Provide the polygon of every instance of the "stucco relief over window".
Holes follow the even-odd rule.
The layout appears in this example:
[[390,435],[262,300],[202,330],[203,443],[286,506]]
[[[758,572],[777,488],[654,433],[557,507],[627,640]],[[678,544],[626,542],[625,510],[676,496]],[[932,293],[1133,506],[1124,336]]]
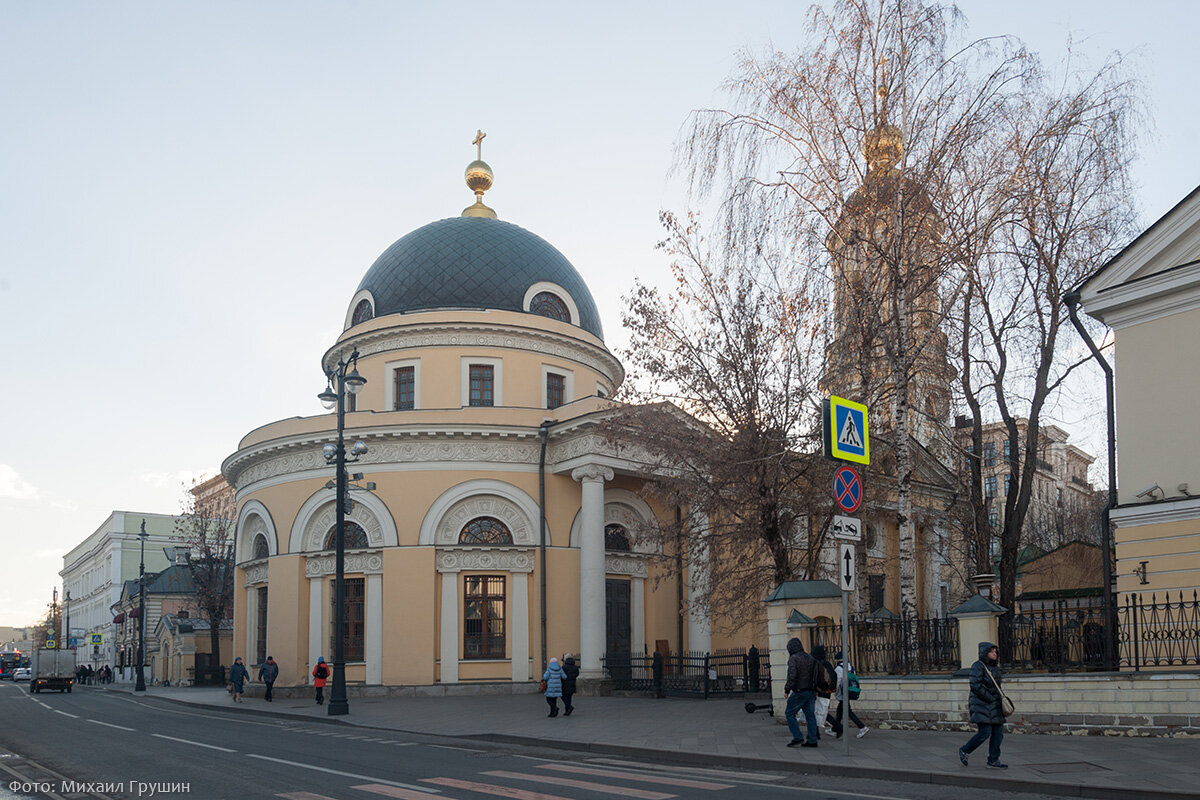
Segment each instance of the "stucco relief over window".
[[502,522],[511,534],[513,545],[530,546],[537,544],[534,527],[519,507],[513,501],[494,495],[476,495],[456,502],[443,516],[436,529],[435,544],[439,546],[460,546],[460,534],[474,519],[482,517],[489,517]]
[[260,501],[250,500],[243,506],[240,513],[237,531],[236,560],[239,566],[251,562],[266,559],[277,552],[275,531],[266,507]]
[[[307,552],[321,551],[326,549],[325,542],[327,534],[336,524],[336,503],[331,501],[321,506],[311,517],[306,524],[304,530],[302,549]],[[346,522],[354,522],[365,531],[369,548],[383,547],[384,543],[380,522],[364,504],[355,502],[352,513],[345,516]]]

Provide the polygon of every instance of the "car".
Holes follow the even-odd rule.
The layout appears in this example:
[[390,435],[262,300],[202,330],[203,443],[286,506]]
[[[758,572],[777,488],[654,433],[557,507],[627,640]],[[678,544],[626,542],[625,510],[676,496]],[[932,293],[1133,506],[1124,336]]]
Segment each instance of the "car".
[[27,667],[23,667],[16,670],[13,677],[14,682],[31,679],[31,668]]

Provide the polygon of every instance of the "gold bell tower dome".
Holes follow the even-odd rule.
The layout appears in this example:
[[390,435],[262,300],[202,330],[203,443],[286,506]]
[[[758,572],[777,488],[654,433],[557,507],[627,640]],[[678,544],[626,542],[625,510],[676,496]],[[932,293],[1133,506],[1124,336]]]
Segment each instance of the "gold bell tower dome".
[[477,159],[468,165],[464,175],[467,185],[474,193],[476,198],[475,203],[462,211],[462,217],[474,217],[497,218],[495,211],[483,203],[483,194],[491,188],[494,182],[494,174],[491,168],[482,158],[482,140],[487,136],[482,130],[477,130],[477,135],[471,143],[477,145]]

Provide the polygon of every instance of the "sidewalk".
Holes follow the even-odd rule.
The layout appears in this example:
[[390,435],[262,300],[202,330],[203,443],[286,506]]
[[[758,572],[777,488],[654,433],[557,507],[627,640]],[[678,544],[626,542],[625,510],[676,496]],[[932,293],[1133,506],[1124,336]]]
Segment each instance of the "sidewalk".
[[[349,716],[331,717],[311,700],[247,698],[235,706],[223,688],[149,688],[146,697],[226,709],[233,713],[260,714],[407,732],[526,744],[683,764],[812,773],[1097,798],[1200,799],[1200,740],[1184,739],[1006,734],[1002,758],[1011,768],[1003,772],[985,769],[986,743],[972,755],[970,768],[959,765],[955,750],[969,738],[969,733],[872,729],[863,739],[850,738],[851,758],[843,756],[843,742],[824,737],[817,749],[788,749],[789,732],[764,713],[746,714],[743,699],[691,700],[577,696],[574,716],[549,718],[541,695],[457,696],[426,698],[351,698]],[[131,686],[114,684],[103,688],[109,691],[131,691]]]

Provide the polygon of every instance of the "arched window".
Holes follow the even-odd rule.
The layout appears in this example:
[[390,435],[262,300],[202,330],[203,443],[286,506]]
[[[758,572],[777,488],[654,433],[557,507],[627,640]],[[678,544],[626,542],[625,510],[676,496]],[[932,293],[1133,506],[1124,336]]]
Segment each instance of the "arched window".
[[560,321],[571,322],[569,309],[562,299],[550,292],[540,292],[531,299],[529,310],[532,313]]
[[253,559],[263,559],[269,557],[269,546],[266,537],[261,533],[255,536],[253,544]]
[[605,526],[605,549],[615,551],[630,551],[631,547],[628,533],[625,527],[619,524],[613,523]]
[[504,523],[492,517],[479,517],[468,523],[461,531],[459,537],[459,544],[490,545],[509,545],[513,543],[512,534]]
[[[364,529],[357,523],[350,520],[345,520],[343,530],[343,545],[345,550],[354,549],[361,549],[369,547],[368,537]],[[336,548],[335,536],[336,524],[330,528],[325,539],[324,549],[331,550]]]
[[363,298],[355,307],[352,317],[352,325],[356,325],[369,320],[373,319],[374,314],[372,305],[369,299]]

